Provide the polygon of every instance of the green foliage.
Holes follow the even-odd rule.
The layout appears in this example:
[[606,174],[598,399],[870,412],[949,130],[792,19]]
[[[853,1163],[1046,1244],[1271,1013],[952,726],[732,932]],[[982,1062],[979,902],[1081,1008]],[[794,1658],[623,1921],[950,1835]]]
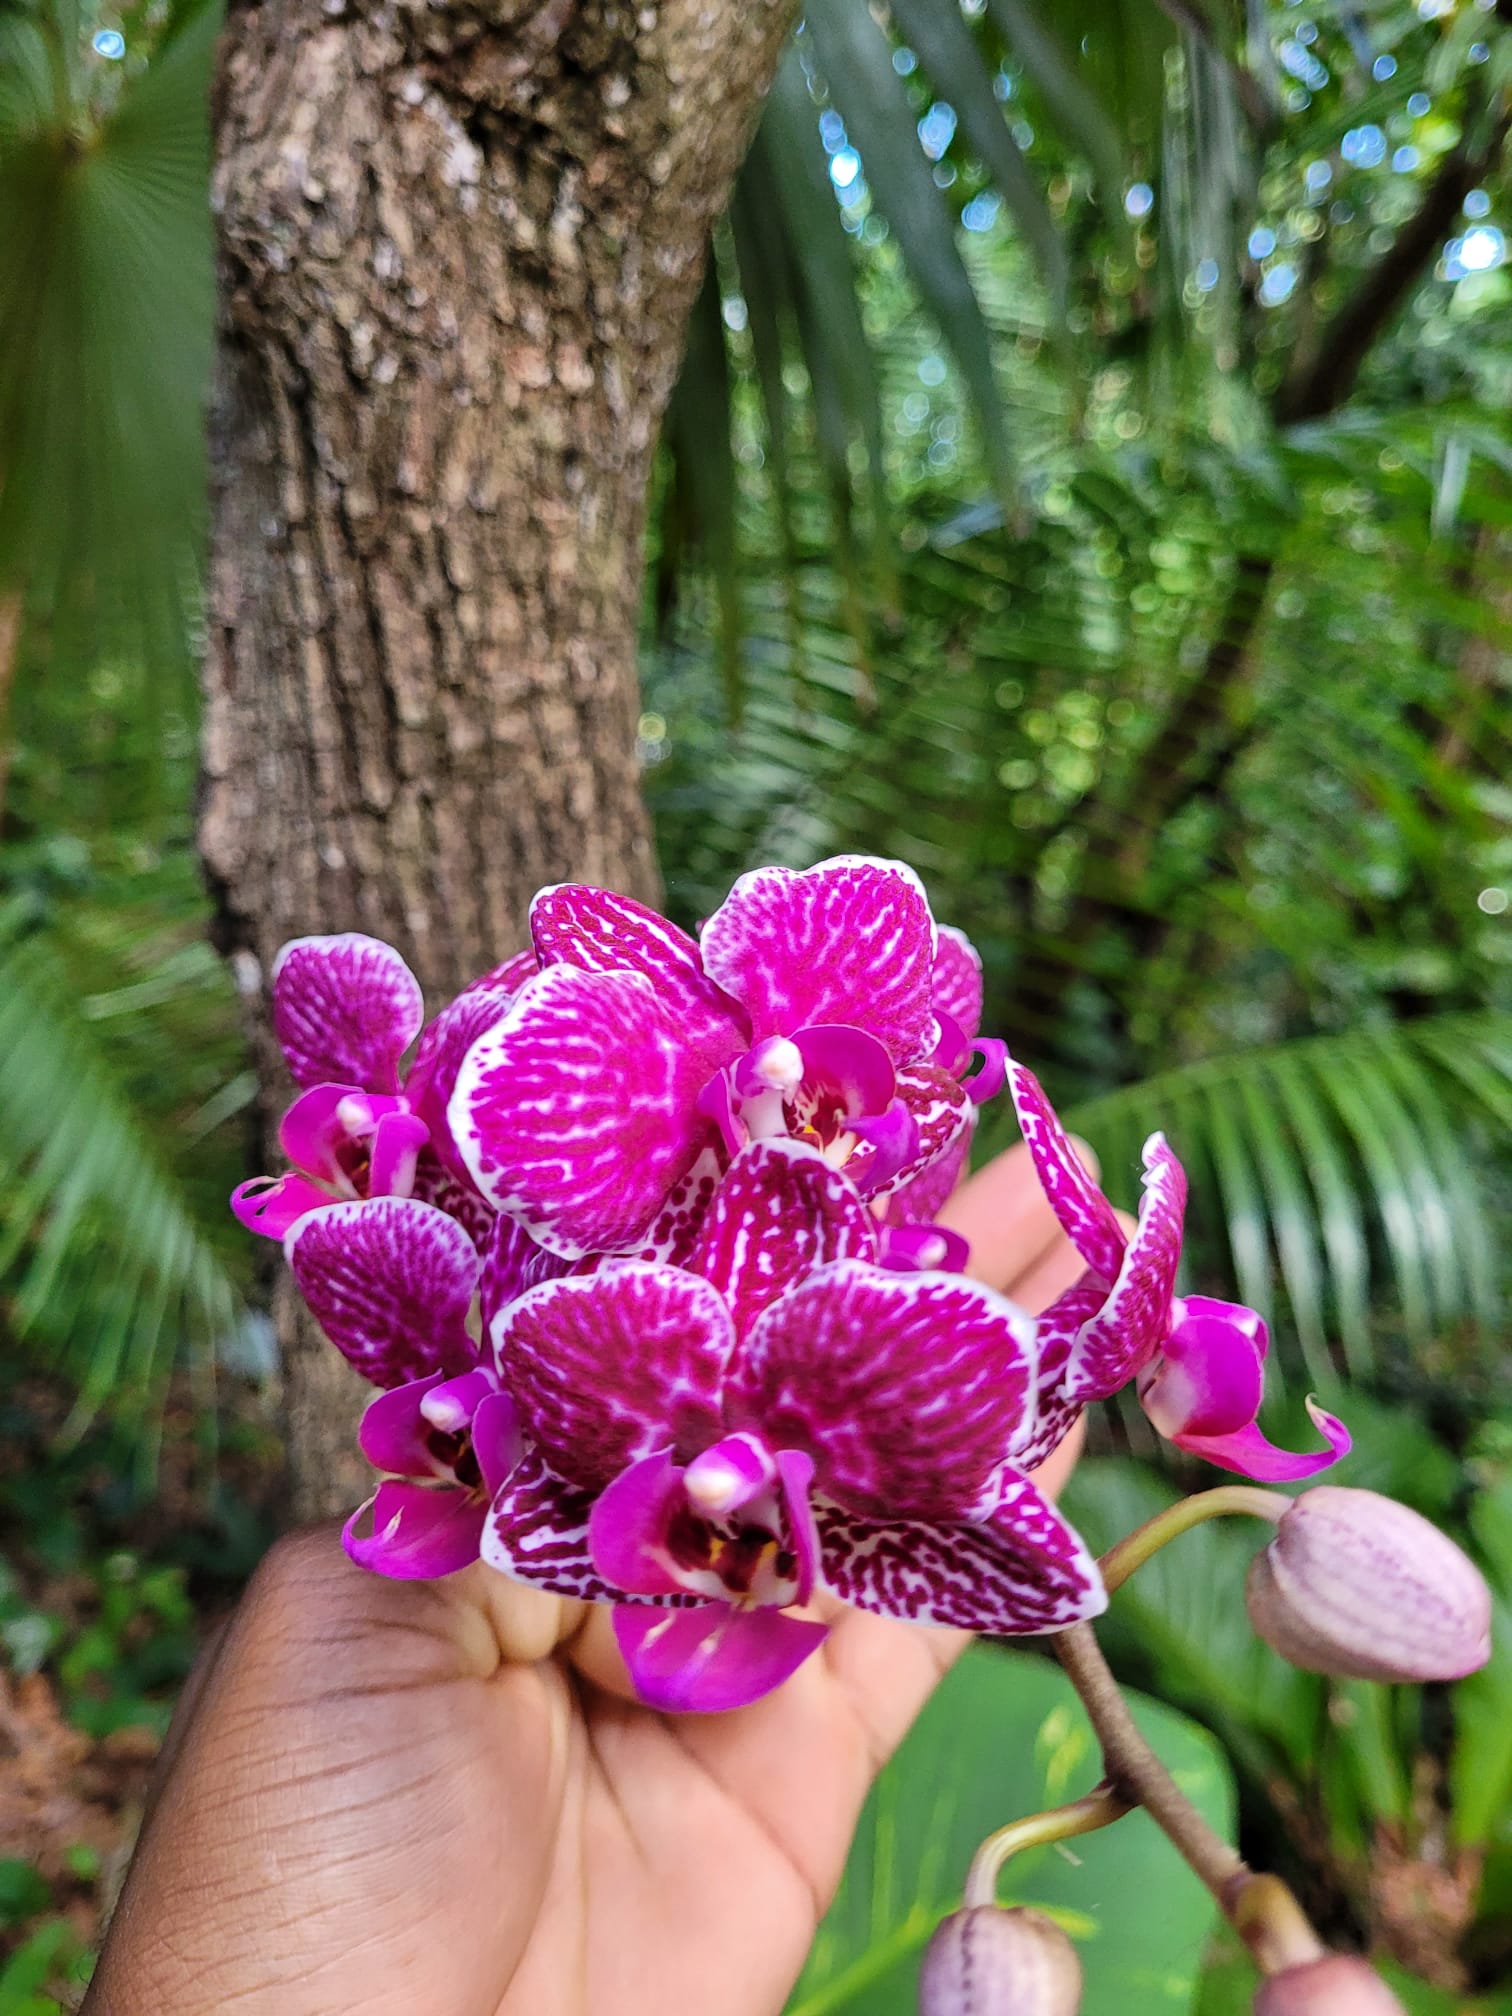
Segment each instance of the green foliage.
[[[1122,1679],[1148,1687],[1211,1727],[1241,1772],[1249,1831],[1260,1842],[1257,1863],[1287,1869],[1306,1891],[1344,1900],[1357,1933],[1385,1942],[1406,1932],[1424,1950],[1431,1935],[1386,1915],[1414,1895],[1410,1884],[1395,1893],[1384,1869],[1435,1871],[1445,1863],[1444,1831],[1471,1871],[1484,1867],[1478,1896],[1472,1881],[1464,1925],[1445,1929],[1440,1964],[1455,1964],[1454,1944],[1499,1966],[1501,1856],[1512,1819],[1512,1764],[1506,1730],[1506,1624],[1512,1584],[1508,1482],[1494,1473],[1463,1507],[1460,1474],[1419,1418],[1403,1409],[1391,1417],[1351,1394],[1347,1407],[1358,1451],[1329,1473],[1329,1483],[1376,1490],[1412,1504],[1471,1548],[1492,1584],[1501,1631],[1490,1666],[1445,1690],[1328,1681],[1290,1667],[1253,1635],[1241,1597],[1249,1561],[1267,1537],[1265,1528],[1243,1520],[1215,1521],[1190,1531],[1143,1566],[1117,1594],[1100,1634]],[[1067,1488],[1065,1508],[1093,1546],[1104,1549],[1178,1496],[1158,1475],[1128,1460],[1084,1462]],[[1200,2010],[1216,2016],[1229,1975],[1206,1987]],[[1250,1975],[1241,1961],[1233,1971],[1234,1994]],[[1436,2008],[1426,1987],[1411,2007]]]
[[[913,2016],[918,1959],[939,1918],[957,1906],[967,1865],[981,1838],[1008,1821],[1079,1796],[1097,1780],[1097,1747],[1068,1682],[1055,1666],[1026,1653],[980,1648],[968,1652],[940,1688],[870,1795],[842,1886],[822,1925],[788,2016],[831,2016],[849,2010],[872,2016]],[[1057,1919],[1076,1942],[1085,1974],[1088,2016],[1117,2009],[1121,2016],[1173,2016],[1190,2008],[1202,1943],[1215,1918],[1208,1895],[1145,1815],[1135,1814],[1077,1843],[1074,1857],[1049,1847],[1013,1858],[999,1888],[1004,1902],[1033,1904]],[[1229,1785],[1222,1759],[1198,1729],[1155,1701],[1136,1701],[1135,1718],[1206,1818],[1221,1830],[1231,1826]]]
[[91,0],[16,0],[0,14],[0,211],[10,222],[0,242],[0,588],[21,591],[51,633],[51,650],[74,664],[103,646],[187,674],[204,523],[203,408],[208,389],[213,319],[206,97],[220,10],[197,0],[156,8],[139,1],[105,17],[126,36],[127,57],[115,64],[93,50],[92,36],[102,17]]

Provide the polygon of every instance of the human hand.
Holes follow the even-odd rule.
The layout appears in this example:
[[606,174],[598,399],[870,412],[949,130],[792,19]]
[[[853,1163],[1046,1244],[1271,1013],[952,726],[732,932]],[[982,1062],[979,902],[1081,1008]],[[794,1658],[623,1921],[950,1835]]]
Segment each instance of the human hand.
[[[480,1565],[432,1584],[382,1580],[353,1566],[332,1527],[294,1536],[274,1549],[180,1707],[157,1796],[85,2007],[100,2016],[646,2016],[669,2009],[718,2007],[722,2016],[778,2016],[839,1877],[866,1789],[963,1643],[964,1635],[836,1608],[826,1644],[776,1693],[722,1716],[663,1716],[632,1702],[607,1613],[521,1586]],[[1022,1147],[964,1185],[940,1217],[973,1241],[974,1273],[1036,1311],[1077,1278],[1081,1264],[1059,1233]],[[1069,1438],[1040,1476],[1053,1491],[1073,1460]]]

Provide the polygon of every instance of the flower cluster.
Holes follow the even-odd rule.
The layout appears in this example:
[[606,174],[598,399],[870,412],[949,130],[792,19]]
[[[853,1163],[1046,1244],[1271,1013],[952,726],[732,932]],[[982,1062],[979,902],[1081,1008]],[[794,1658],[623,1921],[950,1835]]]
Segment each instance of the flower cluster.
[[[1105,1607],[1097,1563],[1030,1477],[1089,1402],[1134,1381],[1156,1427],[1211,1460],[1264,1477],[1305,1475],[1348,1447],[1338,1423],[1315,1411],[1330,1448],[1317,1458],[1275,1451],[1255,1427],[1267,1336],[1253,1311],[1175,1293],[1185,1178],[1161,1136],[1147,1144],[1144,1203],[1131,1237],[1085,1171],[1034,1079],[980,1032],[981,966],[963,935],[936,925],[917,877],[899,863],[841,856],[802,873],[775,867],[744,876],[695,940],[633,900],[573,884],[543,890],[531,908],[531,948],[479,979],[426,1026],[417,982],[391,948],[353,933],[286,946],[273,972],[273,1022],[301,1094],[280,1129],[293,1172],[241,1186],[232,1205],[248,1227],[281,1240],[301,1292],[334,1345],[378,1388],[359,1437],[382,1482],[345,1529],[352,1558],[388,1576],[439,1576],[478,1562],[551,1592],[614,1605],[615,1633],[641,1696],[666,1710],[735,1707],[777,1685],[824,1640],[816,1595],[915,1620],[1008,1634],[1063,1629]],[[932,1220],[964,1168],[978,1105],[1008,1083],[1045,1192],[1087,1270],[1038,1320],[965,1275],[965,1243]]]

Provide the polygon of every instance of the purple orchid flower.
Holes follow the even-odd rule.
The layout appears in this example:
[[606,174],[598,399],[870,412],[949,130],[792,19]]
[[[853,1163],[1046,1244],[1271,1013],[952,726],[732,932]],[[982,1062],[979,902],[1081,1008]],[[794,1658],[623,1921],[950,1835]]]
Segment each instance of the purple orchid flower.
[[1060,1438],[1084,1402],[1108,1397],[1133,1378],[1148,1417],[1167,1439],[1218,1466],[1264,1481],[1292,1480],[1316,1474],[1348,1453],[1352,1440],[1341,1422],[1308,1397],[1308,1412],[1328,1446],[1316,1454],[1287,1452],[1270,1443],[1257,1425],[1269,1333],[1259,1314],[1245,1307],[1198,1296],[1179,1298],[1173,1292],[1180,1258],[1187,1185],[1183,1167],[1159,1132],[1144,1147],[1144,1194],[1134,1235],[1127,1239],[1116,1215],[1079,1160],[1034,1074],[1010,1059],[1009,1089],[1041,1183],[1063,1230],[1086,1264],[1087,1273],[1039,1318],[1042,1433]]
[[572,1597],[615,1602],[616,1635],[641,1697],[664,1710],[719,1709],[747,1703],[781,1682],[824,1640],[825,1626],[791,1612],[820,1590],[884,1614],[1007,1634],[1053,1630],[1100,1612],[1106,1600],[1096,1565],[1075,1533],[1015,1465],[1035,1433],[1035,1324],[996,1292],[953,1275],[881,1268],[877,1220],[855,1189],[811,1144],[769,1137],[735,1156],[683,1268],[619,1257],[536,1286],[495,1313],[490,1327],[501,1384],[517,1408],[525,1454],[493,1502],[482,1543],[482,1559],[517,1578]]
[[451,1378],[438,1371],[381,1394],[368,1405],[359,1428],[359,1445],[375,1468],[387,1474],[372,1497],[347,1520],[342,1537],[348,1556],[370,1571],[399,1579],[431,1578],[451,1574],[475,1562],[490,1503],[518,1461],[521,1450],[514,1409],[491,1371],[481,1366]]
[[645,1244],[669,1198],[716,1145],[727,1158],[755,1139],[792,1137],[811,1144],[867,1198],[888,1195],[949,1154],[967,1127],[973,1096],[958,1080],[972,1042],[934,1012],[938,934],[918,879],[899,863],[839,856],[804,872],[769,867],[743,876],[695,941],[633,900],[572,884],[543,890],[532,905],[531,931],[541,970],[474,1044],[458,1072],[449,1125],[471,1180],[498,1210],[517,1216],[540,1243],[570,1258],[596,1251],[654,1256],[666,1243]]
[[[513,959],[476,982],[422,1032],[423,1000],[419,984],[397,952],[376,939],[351,933],[294,940],[281,949],[272,971],[273,1024],[294,1078],[305,1090],[280,1124],[280,1144],[294,1168],[281,1178],[256,1177],[233,1192],[232,1209],[247,1229],[281,1240],[304,1213],[341,1201],[389,1195],[427,1199],[466,1224],[481,1247],[494,1215],[470,1182],[446,1127],[446,1108],[457,1067],[478,1032],[504,1012],[517,989],[535,970],[534,955]],[[418,1034],[420,1040],[404,1091],[400,1092],[400,1061]]]

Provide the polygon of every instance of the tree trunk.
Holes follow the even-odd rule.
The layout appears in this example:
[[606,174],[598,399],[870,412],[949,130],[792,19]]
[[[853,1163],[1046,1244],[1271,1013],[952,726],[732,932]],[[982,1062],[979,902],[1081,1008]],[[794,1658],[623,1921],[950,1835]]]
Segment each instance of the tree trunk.
[[[529,894],[569,875],[648,897],[658,881],[636,770],[636,639],[649,463],[705,257],[789,19],[787,0],[475,0],[346,11],[342,0],[233,0],[220,59],[215,193],[222,263],[222,350],[215,430],[216,484],[200,839],[227,953],[254,1012],[269,1114],[287,1092],[267,1037],[265,976],[280,941],[305,932],[357,928],[391,940],[412,963],[433,1005],[522,942]],[[362,1486],[351,1443],[356,1381],[286,1305],[281,1322],[294,1508],[301,1516],[349,1505]]]

